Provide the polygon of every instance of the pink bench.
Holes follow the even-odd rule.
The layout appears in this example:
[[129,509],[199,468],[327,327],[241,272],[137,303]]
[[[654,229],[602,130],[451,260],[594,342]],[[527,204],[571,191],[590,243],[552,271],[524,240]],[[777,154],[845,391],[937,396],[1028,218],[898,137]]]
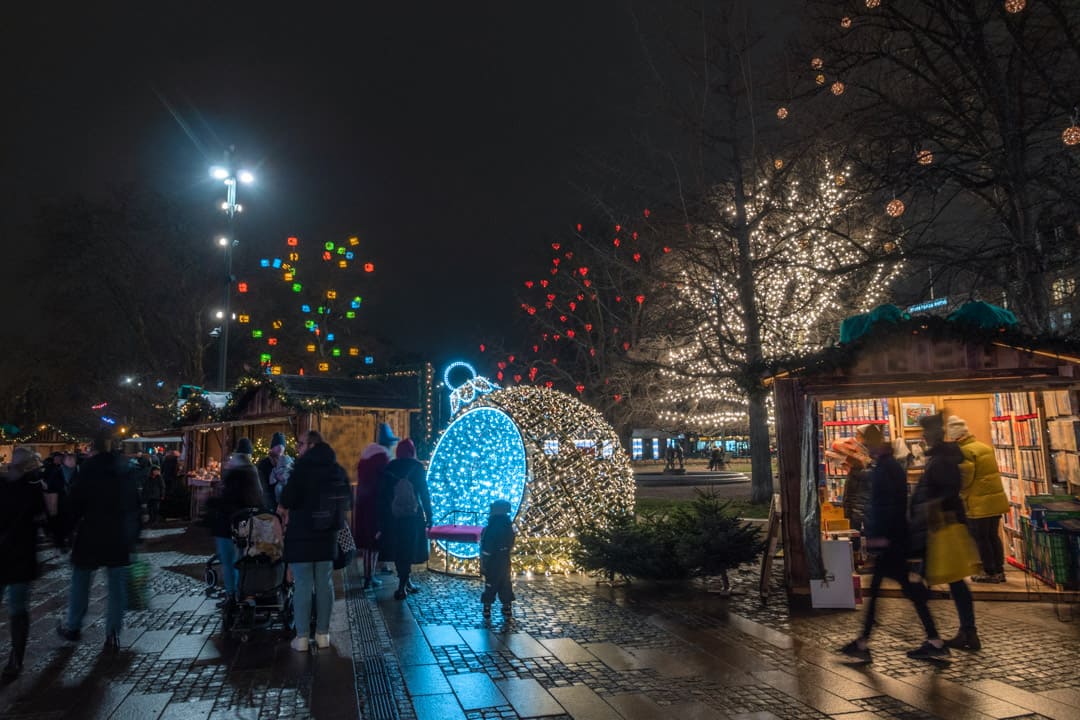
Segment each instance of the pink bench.
[[[427,529],[427,536],[429,540],[434,541],[469,543],[479,545],[483,526],[465,525],[438,525]],[[444,554],[444,572],[448,572],[448,554]]]

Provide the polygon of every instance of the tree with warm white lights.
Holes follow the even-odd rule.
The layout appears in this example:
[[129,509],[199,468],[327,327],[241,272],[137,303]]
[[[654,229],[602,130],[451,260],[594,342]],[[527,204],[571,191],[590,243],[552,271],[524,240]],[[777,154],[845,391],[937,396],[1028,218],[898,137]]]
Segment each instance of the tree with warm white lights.
[[909,250],[933,267],[939,291],[952,279],[951,295],[981,290],[988,300],[1005,303],[1037,334],[1050,330],[1051,287],[1061,271],[1075,273],[1080,259],[1080,236],[1075,225],[1080,213],[1080,122],[1080,4],[1070,0],[917,0],[847,3],[820,0],[812,5],[817,25],[806,34],[803,55],[794,64],[792,115],[812,112],[848,140],[849,159],[861,176],[876,178],[882,192],[904,204],[895,206],[912,232]]

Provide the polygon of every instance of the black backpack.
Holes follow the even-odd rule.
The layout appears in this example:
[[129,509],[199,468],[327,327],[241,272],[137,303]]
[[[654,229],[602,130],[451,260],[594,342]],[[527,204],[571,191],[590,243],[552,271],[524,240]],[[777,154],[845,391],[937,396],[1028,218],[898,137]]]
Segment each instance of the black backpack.
[[419,500],[414,486],[408,475],[398,476],[391,473],[390,476],[395,479],[391,509],[391,513],[394,518],[416,517],[419,509]]

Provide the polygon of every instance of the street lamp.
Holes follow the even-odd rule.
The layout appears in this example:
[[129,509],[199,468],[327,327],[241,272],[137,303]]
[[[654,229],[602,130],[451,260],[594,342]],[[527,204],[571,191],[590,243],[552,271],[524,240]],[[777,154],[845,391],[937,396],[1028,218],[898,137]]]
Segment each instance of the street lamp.
[[210,172],[211,177],[224,183],[226,190],[226,198],[220,208],[228,215],[229,223],[230,237],[220,237],[217,242],[225,251],[224,310],[217,315],[222,321],[219,354],[219,386],[222,391],[227,391],[227,371],[228,337],[231,297],[231,289],[233,281],[232,270],[232,251],[239,244],[235,237],[235,215],[244,209],[237,201],[236,190],[238,182],[250,185],[255,179],[253,173],[244,169],[236,170],[230,160],[232,148],[226,151],[224,165],[211,167]]

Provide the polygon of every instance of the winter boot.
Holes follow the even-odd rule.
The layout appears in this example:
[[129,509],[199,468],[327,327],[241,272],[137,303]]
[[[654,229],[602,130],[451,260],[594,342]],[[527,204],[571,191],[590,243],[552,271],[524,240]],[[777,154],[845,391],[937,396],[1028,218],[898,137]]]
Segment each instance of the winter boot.
[[484,603],[482,613],[484,618],[490,618],[492,613],[492,605],[489,603]]
[[30,623],[28,613],[22,612],[10,616],[9,620],[12,645],[8,662],[2,672],[2,677],[6,680],[11,680],[19,676],[22,670]]

